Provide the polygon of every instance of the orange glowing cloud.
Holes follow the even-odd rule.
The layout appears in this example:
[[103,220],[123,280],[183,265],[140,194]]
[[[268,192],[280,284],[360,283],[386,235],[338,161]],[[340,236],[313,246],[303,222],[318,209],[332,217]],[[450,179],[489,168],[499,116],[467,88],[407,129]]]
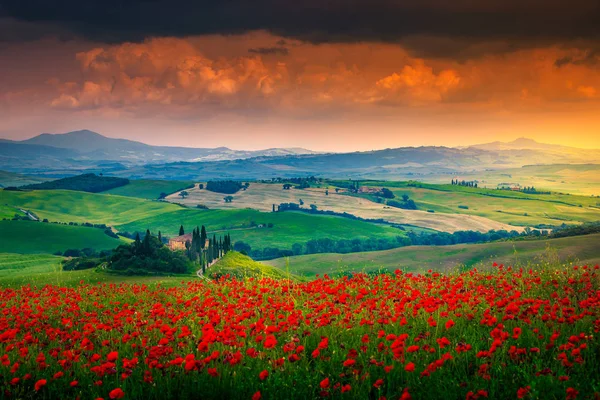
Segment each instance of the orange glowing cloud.
[[[267,109],[274,113],[303,114],[325,105],[337,110],[365,110],[370,112],[380,104],[389,107],[403,108],[436,106],[467,109],[484,104],[497,112],[521,109],[546,109],[556,103],[597,102],[600,88],[600,76],[593,66],[575,62],[558,65],[557,60],[581,58],[580,50],[551,48],[516,51],[512,53],[474,58],[461,63],[451,60],[414,58],[399,46],[379,44],[314,45],[301,42],[291,42],[289,51],[266,51],[219,55],[208,39],[154,38],[144,42],[98,47],[76,54],[81,71],[81,79],[76,81],[52,81],[58,93],[48,102],[54,108],[85,109],[115,108],[134,113],[158,106],[163,113],[188,111],[199,112],[206,108],[212,110]],[[272,42],[280,38],[264,35],[258,40],[250,35],[228,39],[239,47],[269,49],[260,45],[260,41]],[[212,55],[206,55],[202,48],[207,48]]]

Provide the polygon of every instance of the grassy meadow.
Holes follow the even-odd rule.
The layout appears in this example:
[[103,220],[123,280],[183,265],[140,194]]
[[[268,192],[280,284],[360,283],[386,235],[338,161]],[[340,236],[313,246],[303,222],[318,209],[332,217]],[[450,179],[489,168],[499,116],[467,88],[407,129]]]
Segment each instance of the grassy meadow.
[[129,197],[133,197],[152,200],[158,199],[161,193],[170,194],[181,190],[195,183],[191,181],[178,181],[156,180],[130,180],[129,184],[115,188],[102,192],[104,194],[110,194]]
[[531,194],[491,189],[417,183],[417,188],[406,182],[365,182],[365,186],[377,187],[384,186],[390,188],[397,198],[407,195],[416,202],[419,209],[430,210],[440,213],[475,215],[514,226],[534,226],[539,224],[554,225],[600,221],[600,199],[587,196],[582,196],[559,194]]
[[[176,236],[181,224],[190,232],[196,226],[205,225],[208,231],[219,234],[229,232],[235,241],[243,241],[256,248],[273,247],[288,249],[295,243],[303,243],[311,239],[330,238],[335,240],[357,238],[384,237],[392,237],[405,235],[404,231],[390,226],[331,216],[311,215],[299,212],[267,213],[249,209],[209,210],[180,209],[176,211],[134,221],[130,223],[116,226],[118,230],[127,232],[142,231],[149,229],[153,232],[159,231],[166,236]],[[252,222],[261,225],[273,224],[273,228],[265,227],[251,227]]]
[[28,254],[0,253],[0,287],[16,287],[27,285],[42,287],[49,284],[59,286],[75,286],[82,283],[91,284],[101,283],[114,284],[122,283],[139,284],[152,284],[164,286],[174,286],[197,279],[195,275],[185,276],[126,276],[107,273],[93,269],[74,271],[62,271],[61,262],[64,258],[47,254]]
[[[550,165],[532,165],[515,168],[490,171],[482,171],[475,174],[460,175],[460,179],[481,181],[481,187],[495,188],[498,184],[503,182],[518,183],[524,186],[533,186],[537,189],[583,196],[600,196],[600,164],[554,164]],[[435,183],[446,183],[451,179],[447,176],[428,177],[428,181]]]
[[170,203],[144,200],[130,197],[61,190],[43,190],[22,192],[0,191],[0,203],[32,211],[42,219],[46,218],[52,222],[88,222],[98,224],[103,223],[111,226],[128,223],[143,218],[154,216],[181,209],[181,207]]
[[289,269],[291,273],[302,276],[313,276],[324,273],[337,274],[351,271],[358,272],[370,272],[382,270],[392,271],[398,268],[408,271],[424,272],[430,269],[437,271],[447,271],[458,268],[489,267],[495,262],[513,266],[524,266],[530,264],[549,262],[555,264],[584,265],[582,264],[595,265],[600,263],[600,234],[541,240],[528,240],[442,246],[412,246],[382,251],[342,254],[320,254],[304,255],[265,261],[263,263],[285,270]]
[[0,253],[41,254],[52,254],[58,251],[63,252],[68,249],[74,249],[91,248],[99,251],[115,248],[124,241],[107,236],[102,229],[82,226],[71,226],[31,221],[0,221]]

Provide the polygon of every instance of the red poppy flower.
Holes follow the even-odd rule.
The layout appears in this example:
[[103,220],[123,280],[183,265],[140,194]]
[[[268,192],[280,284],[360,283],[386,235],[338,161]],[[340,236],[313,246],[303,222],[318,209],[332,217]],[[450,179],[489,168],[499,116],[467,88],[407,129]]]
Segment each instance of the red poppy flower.
[[119,388],[116,388],[109,392],[109,395],[110,399],[119,399],[123,398],[125,394],[123,390]]
[[41,379],[37,381],[34,386],[35,391],[39,391],[42,388],[47,384],[47,380],[45,379]]

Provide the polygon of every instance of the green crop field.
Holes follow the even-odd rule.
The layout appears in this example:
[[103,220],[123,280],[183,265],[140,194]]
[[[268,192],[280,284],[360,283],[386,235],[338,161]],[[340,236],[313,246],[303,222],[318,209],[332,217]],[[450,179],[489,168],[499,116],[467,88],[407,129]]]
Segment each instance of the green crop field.
[[0,221],[0,253],[40,254],[45,253],[50,254],[71,249],[91,248],[97,250],[112,249],[123,243],[123,241],[110,237],[104,233],[102,229],[88,227],[63,225],[30,221]]
[[130,197],[134,197],[153,200],[159,198],[160,194],[164,193],[168,195],[181,190],[195,183],[188,181],[178,181],[156,180],[131,180],[129,184],[103,192],[103,194],[111,194]]
[[60,190],[34,191],[18,192],[8,191],[0,191],[0,204],[6,204],[32,211],[42,219],[46,218],[50,221],[103,223],[109,225],[124,224],[135,220],[181,209],[181,207],[170,203],[145,200],[130,197]]
[[461,267],[488,267],[494,262],[510,265],[526,265],[530,263],[547,263],[557,264],[562,263],[580,265],[586,264],[593,265],[600,263],[600,252],[597,247],[600,242],[600,234],[545,240],[536,240],[443,246],[413,246],[383,251],[341,254],[319,254],[298,256],[267,261],[262,262],[286,270],[289,262],[289,272],[302,276],[313,276],[317,274],[335,274],[351,271],[366,272],[384,269],[392,271],[398,268],[407,271],[423,272],[429,269],[440,271]]
[[[404,235],[403,231],[389,226],[365,222],[338,217],[314,215],[298,212],[265,213],[249,209],[225,210],[206,210],[180,209],[177,211],[134,221],[128,224],[118,225],[117,230],[124,232],[142,232],[149,229],[156,234],[159,230],[166,236],[176,236],[180,225],[183,225],[188,233],[196,226],[205,225],[209,233],[230,233],[233,241],[244,241],[254,248],[276,247],[289,250],[294,243],[303,243],[309,240],[321,238],[342,239],[378,237],[392,237]],[[251,227],[252,222],[261,225],[273,224],[273,228],[263,227]]]
[[441,185],[418,183],[418,187],[411,186],[406,182],[365,182],[366,186],[380,187],[384,186],[392,190],[397,198],[405,194],[415,201],[419,209],[430,210],[441,213],[447,213],[475,215],[516,226],[532,226],[540,224],[556,225],[600,221],[600,198],[561,194],[530,194],[508,191],[447,185]]

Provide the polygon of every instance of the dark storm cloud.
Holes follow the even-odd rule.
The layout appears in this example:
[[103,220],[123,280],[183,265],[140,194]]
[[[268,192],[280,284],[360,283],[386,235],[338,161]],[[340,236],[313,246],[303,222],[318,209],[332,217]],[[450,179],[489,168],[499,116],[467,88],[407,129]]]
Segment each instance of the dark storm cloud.
[[555,66],[560,67],[571,64],[576,65],[595,66],[600,65],[600,50],[596,49],[588,51],[585,55],[581,57],[567,56],[560,58],[555,61]]
[[248,49],[249,54],[250,53],[264,55],[283,55],[285,56],[289,54],[289,50],[287,48],[283,47],[260,47],[258,48],[252,48]]
[[[112,43],[127,41],[140,41],[151,36],[181,36],[208,34],[237,34],[252,30],[264,29],[281,36],[305,40],[316,43],[373,41],[410,43],[416,37],[440,37],[457,41],[460,49],[453,49],[438,41],[417,40],[421,52],[433,55],[460,52],[476,43],[488,41],[507,41],[518,47],[531,47],[541,44],[558,44],[579,39],[595,41],[600,39],[600,2],[596,0],[488,0],[484,1],[468,0],[305,0],[300,2],[287,0],[73,0],[0,0],[0,14],[18,21],[43,23],[49,30],[67,30],[74,35],[88,39]],[[23,39],[29,38],[24,32]]]

